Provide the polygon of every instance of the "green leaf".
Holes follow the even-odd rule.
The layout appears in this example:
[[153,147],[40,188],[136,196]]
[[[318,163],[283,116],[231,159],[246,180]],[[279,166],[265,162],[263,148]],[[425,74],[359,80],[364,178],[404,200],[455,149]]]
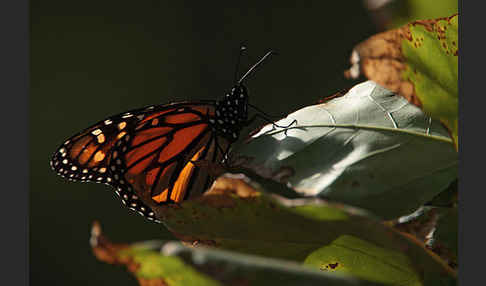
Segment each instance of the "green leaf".
[[163,251],[164,255],[174,255],[182,259],[186,263],[225,285],[330,285],[342,286],[353,285],[385,285],[380,283],[376,283],[351,277],[346,275],[336,275],[339,273],[328,273],[301,266],[295,263],[250,255],[244,255],[238,253],[205,248],[191,248],[183,246],[179,243],[174,242],[164,246]]
[[351,273],[358,277],[369,280],[386,283],[393,285],[422,285],[418,276],[409,263],[407,256],[403,253],[390,251],[352,236],[342,235],[328,245],[317,250],[307,257],[305,263],[325,270],[346,273]]
[[403,74],[404,78],[410,81],[414,84],[417,95],[423,106],[424,111],[441,120],[450,130],[457,145],[458,127],[458,22],[458,15],[449,18],[439,19],[432,21],[415,22],[409,25],[410,33],[410,39],[402,41],[402,52],[408,64],[406,69]]
[[440,120],[448,129],[457,149],[458,132],[457,128],[458,112],[458,90],[457,86],[458,78],[458,14],[447,18],[416,21],[400,28],[375,35],[355,47],[351,56],[352,68],[345,73],[347,77],[356,78],[362,74],[366,77],[403,96],[416,105],[420,107],[428,114],[434,118]]
[[[184,202],[178,207],[160,207],[155,211],[168,228],[178,237],[186,242],[212,246],[244,253],[303,262],[307,261],[309,265],[324,271],[322,263],[342,263],[347,266],[345,273],[364,279],[382,283],[395,283],[399,280],[399,285],[450,285],[455,283],[455,275],[453,271],[420,243],[395,231],[361,210],[340,204],[330,203],[320,199],[287,199],[271,194],[271,190],[264,190],[251,181],[221,176],[214,184],[212,188],[201,197]],[[400,274],[377,278],[375,269],[366,265],[380,265],[380,271],[387,271]],[[349,248],[337,252],[334,247],[343,237],[351,241]],[[353,254],[360,259],[350,264],[349,259]],[[378,256],[372,254],[379,248]],[[335,260],[328,262],[331,255]],[[368,255],[361,255],[364,250]]]
[[[379,14],[383,16],[386,15],[387,23],[386,22],[388,28],[395,28],[406,24],[412,21],[427,19],[431,19],[448,16],[458,12],[458,0],[452,0],[430,1],[418,0],[397,0],[393,1],[388,1],[389,3],[383,7],[380,8]],[[373,0],[370,0],[367,2],[377,2]]]
[[287,125],[295,119],[298,123],[287,129],[273,130],[272,125],[267,125],[247,143],[237,148],[234,156],[247,161],[244,166],[251,168],[260,175],[269,178],[274,178],[283,172],[287,172],[285,183],[302,195],[328,198],[366,209],[386,219],[390,219],[411,213],[446,188],[457,176],[458,157],[451,143],[447,130],[438,122],[429,118],[417,107],[409,103],[406,99],[383,88],[371,81],[356,85],[345,95],[322,104],[305,107],[291,114],[276,124]]

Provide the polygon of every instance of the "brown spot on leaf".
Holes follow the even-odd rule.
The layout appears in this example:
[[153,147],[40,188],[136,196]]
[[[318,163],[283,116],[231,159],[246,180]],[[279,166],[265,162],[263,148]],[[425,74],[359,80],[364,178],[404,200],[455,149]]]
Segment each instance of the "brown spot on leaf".
[[[434,31],[434,28],[439,21],[447,21],[447,25],[451,25],[451,21],[454,17],[458,15],[458,13],[456,13],[448,17],[444,17],[435,19],[419,20],[410,23],[410,25],[422,25],[427,31],[432,32]],[[444,32],[445,32],[446,28],[446,26],[439,26],[441,27],[437,29],[439,29]]]
[[137,277],[138,283],[139,281],[140,286],[167,286],[170,285],[166,283],[164,279],[160,278],[153,278],[149,279]]
[[321,264],[320,270],[323,271],[332,271],[336,270],[337,267],[340,266],[339,262],[334,262],[336,263],[330,263],[322,265]]
[[336,262],[337,263],[332,263],[328,264],[329,266],[329,268],[334,269],[340,264]]
[[354,188],[356,188],[360,186],[360,183],[357,181],[353,181],[351,186]]
[[418,20],[409,24],[414,26],[419,25],[420,25],[424,27],[427,31],[432,32],[434,31],[434,26],[436,22],[436,20]]
[[343,89],[330,96],[328,96],[318,100],[319,105],[320,104],[325,103],[332,99],[340,97],[346,94],[349,90],[350,89]]

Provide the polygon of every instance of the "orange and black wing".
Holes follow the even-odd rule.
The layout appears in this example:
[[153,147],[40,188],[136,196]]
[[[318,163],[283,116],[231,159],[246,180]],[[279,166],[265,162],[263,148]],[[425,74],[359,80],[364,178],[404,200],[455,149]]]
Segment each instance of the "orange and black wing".
[[140,200],[139,196],[143,196],[146,202],[155,205],[166,203],[177,203],[190,196],[203,192],[210,182],[209,174],[191,162],[204,159],[219,163],[223,155],[222,150],[229,145],[225,138],[218,138],[208,120],[214,116],[214,103],[177,103],[167,105],[153,106],[128,112],[111,117],[92,126],[72,137],[59,147],[51,162],[52,168],[60,175],[74,181],[78,181],[104,183],[113,186],[125,205],[154,221],[154,214],[151,208]]
[[203,160],[218,162],[222,159],[223,151],[228,145],[226,139],[217,136],[208,120],[213,117],[214,110],[213,106],[193,106],[189,108],[180,108],[160,112],[147,117],[136,126],[133,135],[118,142],[114,148],[110,169],[120,184],[127,184],[133,187],[138,194],[143,195],[146,200],[156,205],[171,203],[178,203],[191,196],[197,196],[206,189],[211,181],[208,173],[192,162]]

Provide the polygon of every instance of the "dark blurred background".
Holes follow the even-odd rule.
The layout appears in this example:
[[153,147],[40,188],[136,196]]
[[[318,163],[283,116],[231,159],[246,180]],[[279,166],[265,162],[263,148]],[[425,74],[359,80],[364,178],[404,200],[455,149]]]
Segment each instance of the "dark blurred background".
[[348,59],[354,45],[377,32],[372,20],[360,1],[232,1],[218,2],[212,1],[91,1],[31,0],[31,40],[30,155],[31,159],[30,226],[30,280],[32,285],[137,285],[136,280],[121,268],[98,262],[92,254],[88,241],[93,220],[100,220],[106,234],[116,241],[125,242],[172,238],[163,226],[148,222],[140,216],[124,208],[108,186],[67,182],[50,170],[49,159],[59,144],[75,133],[104,118],[127,110],[147,105],[174,101],[219,98],[232,84],[239,43],[246,40],[249,55],[243,61],[245,68],[271,48],[279,52],[247,81],[252,103],[271,114],[285,114],[351,86],[352,82],[343,78],[343,71],[348,68]]

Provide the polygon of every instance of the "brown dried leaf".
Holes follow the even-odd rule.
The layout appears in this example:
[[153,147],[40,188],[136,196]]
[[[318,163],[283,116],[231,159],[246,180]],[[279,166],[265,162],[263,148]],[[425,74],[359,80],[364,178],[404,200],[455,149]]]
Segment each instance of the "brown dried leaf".
[[[120,252],[130,247],[130,245],[125,243],[114,243],[103,234],[100,223],[96,221],[92,224],[90,242],[93,252],[97,259],[103,262],[116,265],[125,266],[129,272],[135,274],[140,267],[141,266],[128,256],[120,255]],[[168,284],[161,278],[148,279],[136,276],[138,281],[141,286],[167,286]]]
[[398,93],[406,98],[415,105],[421,107],[421,103],[414,91],[413,83],[403,78],[402,73],[406,70],[407,66],[402,52],[401,45],[403,40],[411,38],[409,26],[404,26],[397,29],[384,32],[373,36],[356,46],[353,51],[350,61],[353,66],[345,72],[345,77],[357,79],[362,73],[367,78],[372,80],[392,91]]

